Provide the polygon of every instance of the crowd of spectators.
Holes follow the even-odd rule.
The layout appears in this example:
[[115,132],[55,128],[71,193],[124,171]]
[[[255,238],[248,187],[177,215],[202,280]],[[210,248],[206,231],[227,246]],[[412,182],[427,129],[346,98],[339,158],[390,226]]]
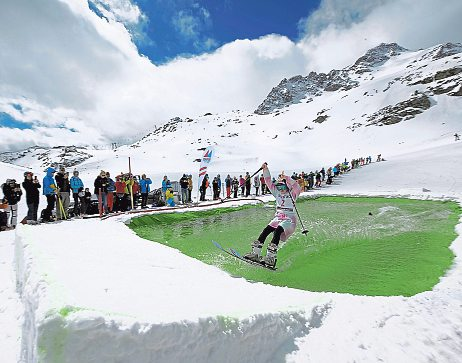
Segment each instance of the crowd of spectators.
[[[174,207],[178,203],[185,205],[192,203],[193,181],[192,175],[185,174],[177,181],[171,182],[167,176],[163,177],[160,188],[151,190],[152,180],[144,174],[138,176],[121,172],[113,179],[108,171],[101,170],[95,179],[93,185],[93,191],[82,181],[77,170],[72,171],[72,178],[63,166],[57,171],[49,166],[41,184],[31,171],[25,172],[22,187],[13,179],[7,179],[2,188],[4,196],[0,204],[0,230],[14,229],[18,222],[18,204],[25,190],[28,213],[21,223],[34,225],[40,222],[49,222],[92,215],[105,215],[110,213],[164,206]],[[247,198],[270,194],[262,174],[255,173],[252,177],[248,171],[242,174],[232,176],[228,174],[223,182],[219,173],[211,179],[207,173],[199,184],[199,201],[205,201],[209,191],[212,200],[225,200],[231,198]],[[303,191],[307,191],[331,184],[336,176],[372,162],[372,158],[369,156],[339,163],[331,167],[309,172],[293,172],[291,177],[299,183]],[[47,200],[47,204],[38,217],[40,196],[40,189]],[[379,153],[377,161],[384,160]]]

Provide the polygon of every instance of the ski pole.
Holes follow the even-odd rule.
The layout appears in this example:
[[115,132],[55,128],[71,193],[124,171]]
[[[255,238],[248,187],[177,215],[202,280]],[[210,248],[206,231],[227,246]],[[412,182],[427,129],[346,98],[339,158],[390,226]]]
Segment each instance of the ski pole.
[[[225,198],[226,199],[222,199],[222,202],[230,198],[231,198],[231,196],[234,192],[237,189],[237,190],[243,186],[245,185],[245,181],[243,184],[241,184],[236,188],[232,189],[230,195]],[[259,168],[259,169],[250,176],[250,180],[251,179],[262,170],[262,167]]]
[[289,192],[289,195],[291,199],[298,217],[303,230],[302,229],[302,234],[306,235],[308,232],[308,230],[304,227],[303,222],[301,218],[297,208],[294,200],[291,193],[291,190],[287,184],[287,181],[284,179],[283,178],[284,185],[285,183],[287,187]]

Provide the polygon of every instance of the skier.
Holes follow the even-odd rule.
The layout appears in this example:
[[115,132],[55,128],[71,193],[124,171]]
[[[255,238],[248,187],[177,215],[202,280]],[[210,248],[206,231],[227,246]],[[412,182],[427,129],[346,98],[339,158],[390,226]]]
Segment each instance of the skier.
[[454,134],[455,140],[455,141],[459,141],[460,139],[460,135],[457,133]]
[[4,183],[2,187],[4,196],[8,203],[8,207],[7,211],[8,215],[8,227],[16,228],[17,223],[18,203],[21,198],[22,192],[19,184],[17,184],[15,179],[7,179],[5,183]]
[[[252,251],[243,257],[256,262],[261,262],[270,267],[275,267],[277,260],[277,253],[278,245],[280,240],[285,241],[294,233],[296,226],[296,214],[294,202],[302,191],[298,183],[282,173],[274,184],[266,162],[262,166],[265,182],[270,191],[276,199],[276,212],[274,217],[270,222],[263,230],[257,240],[252,243]],[[266,237],[273,232],[273,238],[267,249],[267,253],[262,261],[261,253]]]
[[28,224],[38,224],[37,220],[37,216],[40,196],[40,190],[41,186],[37,178],[38,177],[33,178],[33,172],[24,172],[25,179],[22,185],[26,192],[26,202],[28,207],[28,211],[26,219]]

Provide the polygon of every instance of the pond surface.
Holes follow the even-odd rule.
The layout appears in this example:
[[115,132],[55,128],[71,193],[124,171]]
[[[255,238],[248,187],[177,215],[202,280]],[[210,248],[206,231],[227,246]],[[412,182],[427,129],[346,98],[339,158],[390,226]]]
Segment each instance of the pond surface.
[[313,291],[324,291],[348,293],[363,295],[399,295],[410,296],[423,291],[431,290],[451,265],[454,255],[448,247],[456,237],[455,228],[462,210],[456,202],[430,201],[384,198],[346,197],[321,197],[316,199],[299,199],[297,206],[305,227],[309,230],[308,236],[302,235],[300,224],[295,234],[279,247],[277,271],[271,271],[243,263],[223,253],[212,244],[212,239],[227,247],[232,247],[243,253],[249,251],[251,242],[255,240],[274,214],[274,204],[233,208],[224,208],[206,211],[150,215],[133,219],[129,225],[140,237],[173,247],[188,255],[220,268],[235,276],[241,276],[249,280]]

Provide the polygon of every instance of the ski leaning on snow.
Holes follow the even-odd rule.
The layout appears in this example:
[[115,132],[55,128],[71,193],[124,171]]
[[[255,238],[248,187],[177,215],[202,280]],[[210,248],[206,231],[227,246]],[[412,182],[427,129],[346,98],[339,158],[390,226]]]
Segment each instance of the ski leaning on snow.
[[245,259],[242,255],[232,248],[228,250],[226,249],[217,242],[212,240],[213,244],[219,249],[227,254],[232,256],[237,259],[251,265],[257,266],[263,268],[274,271],[278,269],[275,267],[271,267],[262,263],[256,262],[251,260]]

